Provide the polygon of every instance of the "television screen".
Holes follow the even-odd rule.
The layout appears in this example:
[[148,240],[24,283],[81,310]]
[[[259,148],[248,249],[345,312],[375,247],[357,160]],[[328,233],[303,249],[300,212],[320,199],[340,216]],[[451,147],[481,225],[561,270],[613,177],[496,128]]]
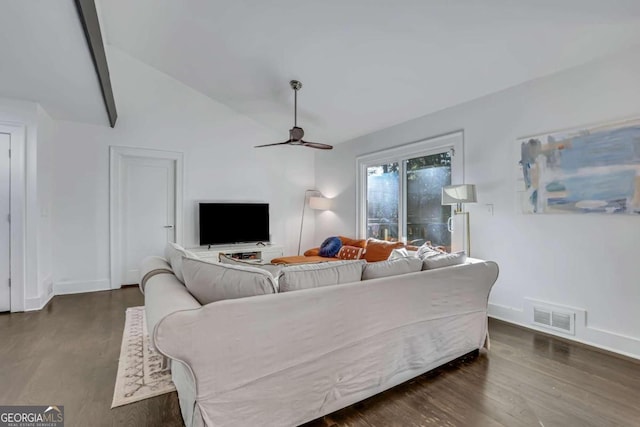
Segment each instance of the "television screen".
[[270,238],[269,227],[269,205],[265,203],[199,203],[199,227],[200,245],[211,245],[250,242],[268,242]]

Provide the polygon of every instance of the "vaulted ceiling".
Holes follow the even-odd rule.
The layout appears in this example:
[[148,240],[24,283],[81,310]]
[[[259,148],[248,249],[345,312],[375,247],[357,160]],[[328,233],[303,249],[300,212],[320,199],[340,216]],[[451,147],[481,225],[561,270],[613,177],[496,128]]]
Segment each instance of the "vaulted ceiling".
[[292,124],[292,93],[287,82],[293,78],[301,80],[304,86],[299,95],[300,122],[311,141],[336,143],[454,105],[541,76],[582,63],[640,41],[640,0],[482,0],[325,0],[321,1],[305,0],[189,0],[101,0],[108,42],[203,93],[264,124],[282,132],[283,140]]
[[31,1],[0,0],[0,97],[20,99],[40,103],[54,118],[108,125],[108,119],[94,67],[76,7],[73,0]]
[[[334,144],[580,64],[636,44],[640,38],[640,2],[636,0],[481,0],[321,0],[188,0],[98,0],[106,42],[262,124],[281,132],[284,140],[293,120],[293,97],[287,81],[294,78],[304,82],[299,97],[299,124],[304,127],[309,140]],[[16,2],[0,0],[3,10],[11,5],[29,3],[31,21],[11,24],[0,18],[3,39],[9,40],[12,34],[2,25],[9,25],[12,32],[20,24],[30,28],[15,41],[26,54],[40,67],[47,67],[48,50],[57,53],[87,48],[80,29],[72,29],[78,40],[63,38],[56,50],[50,46],[55,34],[72,34],[47,20],[54,12],[50,2]],[[42,81],[26,92],[32,97],[45,93],[54,115],[93,121],[96,117],[84,95],[94,96],[105,121],[104,109],[98,90],[82,93],[79,87],[60,99],[60,93],[43,87]],[[96,77],[85,62],[70,70],[71,76],[58,75],[59,80],[80,79],[83,85]],[[0,95],[21,92],[8,83],[1,76]],[[54,2],[64,10],[73,6],[70,0]],[[43,32],[49,36],[40,41]]]

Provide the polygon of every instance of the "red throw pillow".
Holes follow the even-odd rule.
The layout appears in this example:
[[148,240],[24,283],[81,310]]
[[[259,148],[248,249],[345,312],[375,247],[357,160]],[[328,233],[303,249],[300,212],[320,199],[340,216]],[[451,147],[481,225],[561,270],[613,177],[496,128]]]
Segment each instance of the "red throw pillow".
[[359,247],[351,246],[342,246],[339,251],[336,257],[345,260],[358,260],[361,256],[364,249]]

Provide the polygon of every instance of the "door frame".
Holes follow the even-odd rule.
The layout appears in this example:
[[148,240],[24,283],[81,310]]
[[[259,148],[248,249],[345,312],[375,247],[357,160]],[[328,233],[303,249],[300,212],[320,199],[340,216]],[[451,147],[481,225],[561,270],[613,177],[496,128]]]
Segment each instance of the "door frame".
[[110,265],[111,269],[110,280],[111,289],[117,289],[121,287],[121,276],[122,268],[119,248],[121,248],[123,243],[122,232],[122,193],[121,188],[123,181],[123,163],[126,158],[167,159],[175,161],[175,222],[174,226],[176,243],[182,245],[183,235],[183,212],[184,154],[180,152],[121,146],[110,146]]
[[[360,238],[366,238],[367,216],[366,208],[367,204],[367,167],[383,162],[387,162],[452,150],[452,168],[451,183],[465,183],[464,144],[464,130],[462,129],[430,137],[425,139],[362,155],[356,157],[356,235]],[[400,177],[399,195],[404,191],[404,177]],[[399,206],[398,216],[404,215],[404,206]],[[452,234],[452,244],[455,236],[459,236],[458,231],[454,230]],[[402,231],[398,230],[400,238]]]
[[10,300],[10,312],[20,312],[25,310],[26,244],[26,151],[26,129],[23,124],[4,121],[0,121],[0,133],[9,134],[11,155],[10,160],[10,213],[11,217],[10,226],[10,275],[11,279]]

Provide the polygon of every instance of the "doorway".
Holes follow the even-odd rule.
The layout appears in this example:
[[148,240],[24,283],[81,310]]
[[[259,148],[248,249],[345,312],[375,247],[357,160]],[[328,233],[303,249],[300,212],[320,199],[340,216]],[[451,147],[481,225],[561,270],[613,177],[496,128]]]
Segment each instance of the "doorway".
[[115,288],[139,282],[139,265],[145,257],[153,255],[162,256],[167,242],[182,242],[182,153],[123,147],[111,147],[111,287]]
[[[25,310],[26,244],[26,230],[27,226],[25,213],[28,203],[26,196],[26,171],[29,160],[25,157],[26,126],[17,123],[0,121],[0,292],[0,311],[20,312]],[[35,274],[35,267],[33,263],[27,267]]]
[[[463,145],[463,131],[458,131],[362,156],[357,158],[358,181],[357,188],[358,236],[362,238],[373,238],[390,241],[402,241],[414,246],[419,246],[425,243],[445,249],[451,253],[464,248],[463,236],[456,217],[452,217],[451,206],[442,206],[441,199],[442,187],[458,182],[464,182]],[[451,223],[456,223],[452,229]]]

